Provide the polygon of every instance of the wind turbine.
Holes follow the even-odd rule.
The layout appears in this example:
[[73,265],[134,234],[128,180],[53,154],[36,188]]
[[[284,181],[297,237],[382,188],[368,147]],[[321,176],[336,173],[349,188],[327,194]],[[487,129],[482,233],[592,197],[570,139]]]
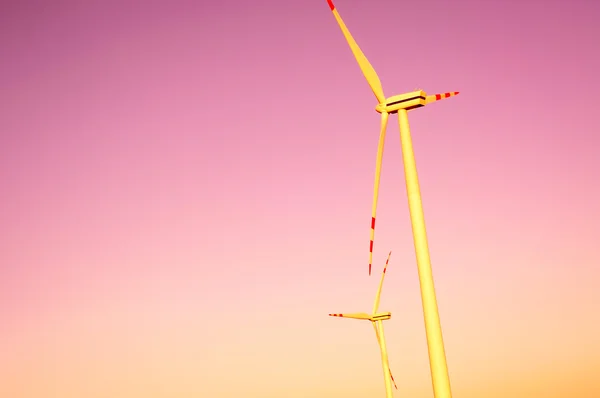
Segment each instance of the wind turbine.
[[366,79],[378,101],[375,110],[381,114],[381,123],[376,166],[371,226],[371,232],[369,266],[369,275],[372,262],[373,244],[377,202],[386,129],[389,114],[398,114],[407,193],[420,285],[433,388],[435,398],[451,398],[451,391],[435,291],[432,273],[423,211],[418,178],[408,120],[407,112],[445,98],[457,95],[458,91],[443,94],[427,95],[423,90],[419,90],[386,98],[384,94],[380,80],[375,71],[348,30],[332,1],[326,0],[344,35]]
[[387,320],[391,318],[391,312],[385,312],[377,313],[379,306],[381,293],[384,279],[391,254],[390,250],[384,267],[377,293],[375,299],[373,310],[371,315],[364,313],[334,314],[329,314],[329,316],[349,318],[371,321],[380,347],[382,362],[385,385],[386,393],[386,398],[393,398],[391,386],[393,382],[395,388],[397,388],[390,369],[389,366],[387,350],[386,346],[382,321]]

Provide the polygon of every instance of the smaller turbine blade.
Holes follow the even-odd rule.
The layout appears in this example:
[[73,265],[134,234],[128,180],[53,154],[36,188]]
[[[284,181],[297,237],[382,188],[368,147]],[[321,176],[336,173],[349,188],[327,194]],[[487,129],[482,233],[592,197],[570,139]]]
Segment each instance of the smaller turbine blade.
[[383,323],[380,321],[378,321],[376,327],[376,334],[377,336],[382,358],[382,362],[384,367],[384,373],[387,368],[390,379],[388,379],[386,374],[386,396],[391,398],[391,385],[387,382],[390,381],[395,385],[391,371],[389,366],[389,362],[388,357],[383,328]]
[[371,315],[369,315],[365,313],[351,313],[347,314],[329,314],[329,316],[338,317],[349,318],[365,320],[371,320]]
[[373,322],[372,324],[375,332],[378,343],[379,345],[380,343],[379,333],[377,328],[376,323]]
[[373,314],[376,314],[379,306],[381,293],[384,280],[387,268],[391,254],[391,251],[390,251],[387,258],[382,274],[380,281],[380,282],[376,296],[373,309]]
[[392,374],[391,369],[390,370],[390,377],[395,388],[397,390],[398,388],[396,384]]
[[460,93],[458,92],[449,92],[442,94],[428,95],[426,98],[426,102],[427,104],[443,99],[458,95]]
[[[372,323],[374,330],[376,335],[377,341],[380,347],[381,347],[381,343],[380,339],[379,332],[375,323]],[[390,368],[389,372],[391,380],[394,385],[395,388],[398,389],[392,374],[391,370]]]

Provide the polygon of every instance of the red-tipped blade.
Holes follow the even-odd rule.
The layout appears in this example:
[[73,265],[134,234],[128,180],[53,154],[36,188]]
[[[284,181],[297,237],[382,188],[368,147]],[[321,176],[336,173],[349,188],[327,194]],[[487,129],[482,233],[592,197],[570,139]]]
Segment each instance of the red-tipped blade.
[[370,235],[369,264],[369,275],[371,275],[373,252],[377,205],[378,199],[380,181],[382,166],[382,160],[384,151],[384,147],[388,117],[388,112],[381,112],[381,119],[380,134],[379,138],[375,172],[372,208],[371,228]]
[[377,313],[379,306],[382,289],[383,284],[387,268],[391,254],[391,250],[388,255],[380,281],[380,283],[377,291],[373,308],[373,314]]
[[429,103],[437,101],[443,99],[458,95],[460,93],[458,92],[447,92],[447,93],[431,95],[428,95],[426,99],[426,103]]
[[447,92],[449,93],[440,94],[436,94],[436,100],[439,100],[443,98],[447,98],[451,96],[457,95],[460,93],[458,92],[451,92],[453,93]]
[[386,260],[386,264],[385,262],[383,273],[385,274],[389,263],[389,261],[392,251],[390,251]]
[[390,377],[394,385],[395,389],[398,389],[393,377],[391,370],[390,371]]
[[347,42],[361,70],[379,103],[385,102],[385,97],[381,83],[381,82],[374,69],[352,36],[349,31],[331,0],[326,0],[335,18],[338,23]]
[[338,317],[351,318],[356,319],[367,320],[371,320],[371,315],[364,313],[349,313],[345,314],[329,314],[329,316]]
[[370,258],[369,259],[369,267],[368,265],[369,276],[371,275],[372,263],[373,250],[374,238],[374,231],[376,218],[372,216],[371,225],[371,235],[369,253]]

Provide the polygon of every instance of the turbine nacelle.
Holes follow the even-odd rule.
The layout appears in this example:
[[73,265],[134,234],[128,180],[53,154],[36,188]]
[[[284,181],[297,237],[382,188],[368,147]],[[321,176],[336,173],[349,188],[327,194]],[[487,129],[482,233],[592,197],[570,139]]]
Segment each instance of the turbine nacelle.
[[386,99],[385,103],[377,105],[375,109],[378,113],[387,112],[388,114],[392,114],[396,113],[401,109],[412,109],[426,105],[426,93],[422,90],[412,92],[398,95],[390,97]]
[[450,92],[442,94],[428,95],[422,90],[415,91],[390,97],[383,103],[378,104],[375,109],[379,113],[385,112],[389,114],[397,113],[399,110],[404,109],[408,111],[417,108],[424,106],[432,102],[460,94],[457,92]]
[[389,320],[391,317],[391,312],[385,312],[383,313],[379,313],[372,315],[371,321],[374,322],[378,321]]

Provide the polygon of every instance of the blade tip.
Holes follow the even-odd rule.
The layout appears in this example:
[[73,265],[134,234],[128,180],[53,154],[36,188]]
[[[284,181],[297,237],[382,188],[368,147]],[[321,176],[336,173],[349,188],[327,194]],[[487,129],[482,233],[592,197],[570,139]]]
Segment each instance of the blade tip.
[[327,2],[332,12],[335,8],[335,6],[332,1],[332,0],[327,0]]

